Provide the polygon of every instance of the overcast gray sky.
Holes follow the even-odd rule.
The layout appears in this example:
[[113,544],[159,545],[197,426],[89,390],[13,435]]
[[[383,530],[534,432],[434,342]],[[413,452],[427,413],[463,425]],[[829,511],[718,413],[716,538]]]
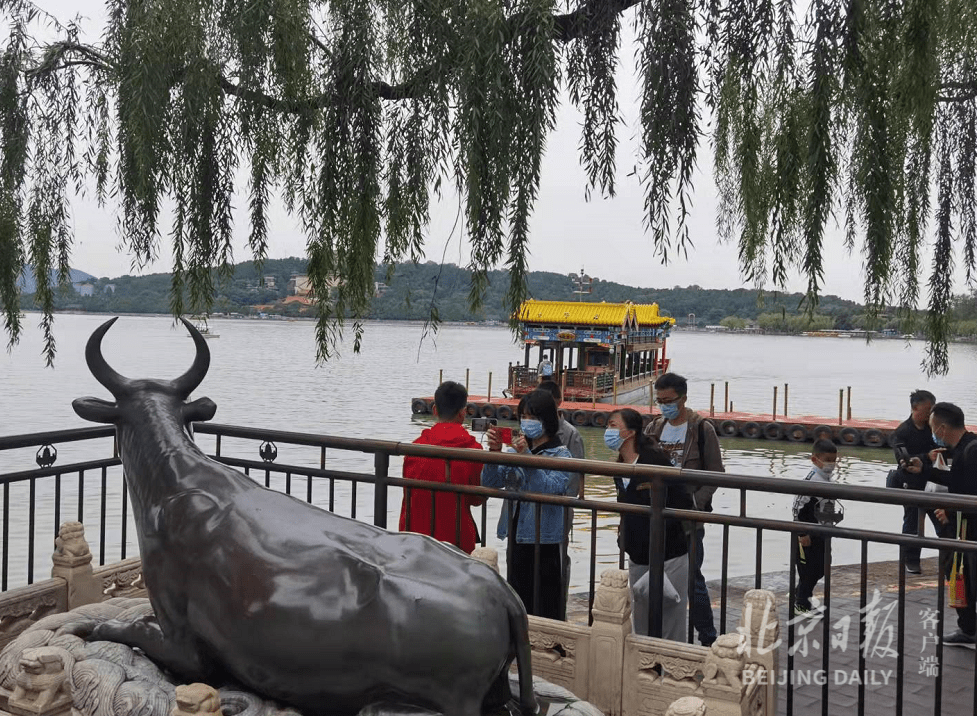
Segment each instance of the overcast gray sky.
[[[674,254],[666,266],[654,255],[650,238],[643,232],[643,191],[635,178],[625,176],[635,163],[637,147],[636,127],[638,87],[633,58],[634,45],[624,41],[619,82],[620,105],[627,126],[620,129],[619,137],[617,197],[611,199],[595,198],[585,201],[585,174],[580,165],[578,151],[580,115],[566,102],[559,110],[557,129],[550,137],[542,171],[542,185],[532,225],[530,269],[567,273],[584,269],[597,278],[645,287],[669,287],[695,284],[709,288],[738,288],[744,285],[739,272],[736,246],[720,244],[715,227],[717,200],[707,137],[701,142],[690,226],[694,246],[687,258]],[[130,258],[117,250],[119,239],[113,206],[99,208],[94,202],[80,199],[73,204],[76,242],[73,266],[96,275],[113,277],[131,272]],[[859,301],[862,296],[861,255],[850,255],[843,247],[843,232],[835,226],[826,239],[824,292]],[[449,194],[433,209],[426,247],[426,259],[439,261],[447,244],[446,259],[453,263],[467,264],[468,247],[458,234],[450,235],[458,209],[458,197]],[[100,37],[105,9],[101,0],[37,0],[40,5],[65,21],[80,12],[84,36],[89,39]],[[305,254],[305,240],[297,223],[278,206],[272,212],[269,255],[274,258]],[[247,238],[246,194],[240,193],[236,202],[237,212],[235,260],[248,260]],[[142,272],[149,273],[169,271],[171,256],[164,240],[159,261]],[[803,291],[807,283],[795,274],[788,288]]]

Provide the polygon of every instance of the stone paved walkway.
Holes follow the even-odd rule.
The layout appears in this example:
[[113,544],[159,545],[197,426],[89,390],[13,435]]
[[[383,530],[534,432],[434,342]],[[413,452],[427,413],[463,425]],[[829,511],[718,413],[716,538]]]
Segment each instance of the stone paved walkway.
[[[865,671],[859,676],[860,569],[858,565],[837,566],[833,568],[829,619],[794,618],[794,643],[796,647],[792,668],[788,673],[788,648],[780,649],[780,674],[793,676],[793,687],[778,686],[778,713],[805,716],[816,714],[908,716],[977,714],[975,699],[975,652],[974,648],[943,645],[943,679],[936,678],[938,588],[936,558],[922,560],[922,575],[907,575],[906,586],[902,697],[900,709],[897,684],[898,562],[870,563],[867,578],[866,638],[862,648],[866,656]],[[753,576],[729,581],[727,631],[734,630],[739,619],[743,594],[754,586]],[[784,602],[779,608],[784,645],[787,641],[787,615],[788,572],[762,575],[762,587],[774,591]],[[944,609],[944,635],[956,631],[956,614],[951,608]],[[826,621],[828,646],[828,669],[823,666]],[[711,592],[718,608],[718,584],[710,583]],[[864,695],[860,706],[859,681],[864,681]],[[823,599],[823,581],[814,595]],[[941,703],[937,705],[937,685],[941,689]],[[787,707],[788,691],[793,702],[790,712]],[[827,682],[827,688],[815,681],[817,677]],[[822,708],[826,690],[828,710]]]
[[[870,605],[878,589],[878,600],[866,610],[866,653],[864,697],[859,704],[859,660],[860,572],[858,564],[833,567],[830,613],[829,619],[794,620],[795,651],[792,668],[788,673],[787,597],[789,582],[788,572],[762,574],[762,587],[775,592],[782,602],[779,606],[783,644],[780,653],[779,679],[790,672],[795,682],[790,690],[786,684],[778,686],[778,714],[809,716],[826,713],[838,716],[906,716],[977,715],[976,653],[975,648],[943,645],[943,679],[938,679],[933,669],[937,654],[936,634],[937,582],[936,558],[922,560],[923,575],[907,575],[906,586],[902,700],[899,706],[897,680],[898,562],[880,562],[869,564],[867,601]],[[743,595],[756,584],[753,575],[730,580],[727,587],[728,610],[726,632],[734,631],[739,620]],[[586,622],[587,599],[574,597],[570,619]],[[956,630],[956,614],[951,608],[944,609],[944,635]],[[720,599],[719,582],[709,582],[718,628]],[[828,667],[823,669],[825,621],[828,625]],[[827,711],[823,710],[824,687],[814,679],[827,680]],[[823,598],[823,581],[814,596]],[[937,705],[937,685],[941,690],[941,703]],[[793,704],[787,711],[788,690]]]

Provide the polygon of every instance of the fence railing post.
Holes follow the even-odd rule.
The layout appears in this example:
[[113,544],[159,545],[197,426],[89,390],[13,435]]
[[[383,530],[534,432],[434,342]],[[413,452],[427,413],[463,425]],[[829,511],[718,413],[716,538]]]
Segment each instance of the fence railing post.
[[588,668],[589,676],[588,701],[609,716],[622,716],[622,688],[624,684],[624,660],[627,638],[631,633],[631,607],[628,574],[627,570],[609,569],[601,573],[600,583],[596,588],[592,612],[591,643]]
[[388,486],[387,479],[389,475],[389,454],[377,452],[375,456],[374,512],[374,524],[378,527],[385,529],[387,528],[387,496]]
[[[662,615],[664,582],[664,549],[656,549],[652,547],[649,554],[649,636],[661,638],[663,629]],[[650,542],[652,546],[663,545],[665,541],[664,516],[664,505],[666,497],[666,491],[664,481],[659,477],[653,477],[651,485]]]

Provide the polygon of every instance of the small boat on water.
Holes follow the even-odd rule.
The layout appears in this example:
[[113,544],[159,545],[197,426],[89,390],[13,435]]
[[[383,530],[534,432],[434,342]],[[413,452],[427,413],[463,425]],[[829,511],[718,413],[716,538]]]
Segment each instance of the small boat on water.
[[192,324],[200,333],[206,339],[218,338],[219,334],[212,332],[208,324],[207,316],[191,316],[189,319]]
[[596,303],[526,300],[517,313],[525,354],[524,362],[509,366],[508,396],[519,397],[535,389],[541,378],[549,377],[561,386],[565,401],[631,404],[647,403],[651,396],[651,385],[658,376],[668,371],[670,362],[666,355],[666,341],[676,319],[660,315],[658,304]]

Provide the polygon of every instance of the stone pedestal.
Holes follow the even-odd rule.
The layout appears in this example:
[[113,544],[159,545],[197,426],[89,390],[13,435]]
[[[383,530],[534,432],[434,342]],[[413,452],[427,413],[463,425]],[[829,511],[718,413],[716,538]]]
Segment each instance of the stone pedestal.
[[780,625],[777,610],[776,594],[768,590],[754,589],[748,591],[744,596],[742,616],[737,631],[743,638],[744,663],[755,665],[757,670],[767,672],[764,678],[766,692],[765,701],[765,716],[775,716],[777,704],[777,684],[776,671],[778,663],[780,640]]
[[499,559],[498,552],[495,548],[479,546],[475,548],[471,555],[472,558],[487,564],[497,572],[499,572]]
[[619,716],[622,712],[622,682],[625,640],[631,632],[631,607],[627,570],[611,569],[602,573],[601,582],[596,590],[593,608],[593,624],[591,629],[589,701],[608,716]]
[[171,716],[221,716],[220,698],[217,690],[203,683],[176,686],[176,704],[171,712]]
[[82,605],[101,602],[102,598],[101,588],[93,573],[92,562],[93,556],[84,535],[84,526],[78,522],[67,522],[62,524],[56,542],[56,549],[52,556],[53,565],[51,577],[65,580],[67,587],[67,606],[69,610]]
[[665,716],[706,716],[707,712],[707,708],[705,702],[700,698],[688,696],[690,697],[683,697],[673,702],[669,707]]

